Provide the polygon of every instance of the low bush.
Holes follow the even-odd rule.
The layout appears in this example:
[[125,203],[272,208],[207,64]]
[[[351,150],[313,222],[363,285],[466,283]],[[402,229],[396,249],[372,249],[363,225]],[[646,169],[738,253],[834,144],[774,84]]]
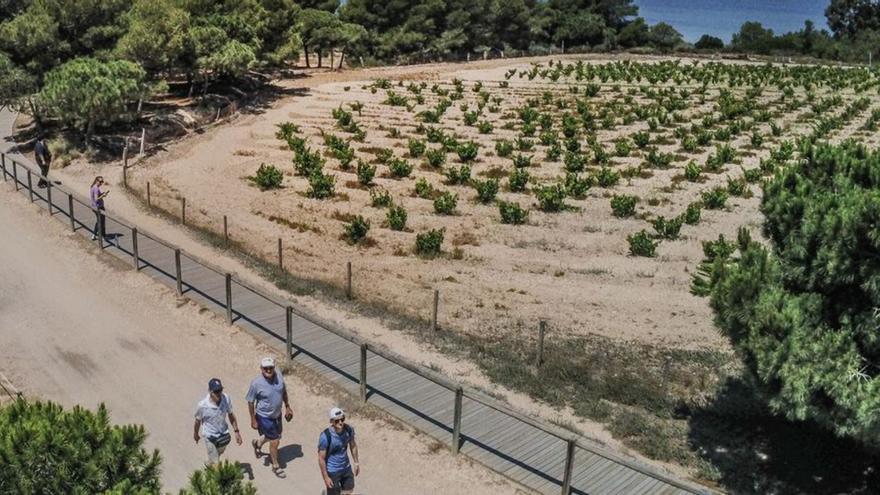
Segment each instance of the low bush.
[[441,149],[430,149],[426,151],[425,155],[427,162],[431,167],[438,168],[444,164],[446,160],[446,153]]
[[746,196],[748,192],[748,185],[745,179],[741,178],[734,179],[727,177],[727,191],[731,196],[742,197]]
[[650,140],[650,134],[644,131],[640,131],[633,134],[632,137],[634,143],[639,149],[643,149],[649,144]]
[[518,154],[514,156],[513,155],[512,159],[514,167],[520,169],[530,167],[531,165],[532,156],[528,155]]
[[639,198],[633,195],[614,195],[610,201],[613,215],[620,218],[624,218],[633,216],[635,212],[635,207]]
[[553,184],[538,186],[535,190],[535,194],[538,200],[539,206],[542,211],[549,212],[557,212],[561,211],[565,208],[566,190],[562,183]]
[[471,167],[468,165],[461,165],[460,167],[450,166],[444,171],[444,175],[446,176],[448,184],[455,185],[465,184],[471,179]]
[[399,231],[403,231],[406,225],[407,217],[407,211],[400,205],[392,205],[386,213],[386,219],[391,230]]
[[496,179],[487,179],[485,180],[475,180],[472,182],[473,186],[477,192],[477,197],[478,201],[484,204],[491,203],[495,198],[499,189],[499,181]]
[[422,156],[425,152],[426,148],[426,145],[424,141],[417,139],[409,139],[408,142],[409,155],[414,158]]
[[656,249],[659,244],[659,242],[653,239],[647,231],[642,230],[627,237],[629,245],[629,251],[631,255],[643,257],[652,257],[656,256]]
[[389,191],[382,189],[378,190],[371,190],[370,193],[371,202],[371,206],[378,208],[383,208],[391,206],[393,203],[393,199]]
[[697,202],[689,204],[685,212],[681,216],[681,217],[685,224],[693,225],[697,224],[701,218],[701,205]]
[[528,184],[530,176],[529,172],[527,170],[520,168],[514,168],[510,173],[508,177],[508,187],[511,192],[521,192],[525,190]]
[[581,177],[576,173],[567,173],[564,182],[567,196],[578,199],[584,198],[589,189],[592,187],[594,180],[592,176]]
[[358,215],[353,218],[351,222],[345,225],[345,231],[348,241],[352,244],[358,243],[365,239],[370,229],[370,222],[360,215]]
[[253,177],[248,178],[263,191],[278,188],[281,186],[283,179],[283,173],[278,168],[273,165],[261,164]]
[[564,167],[566,171],[576,173],[581,172],[585,169],[586,165],[586,157],[580,153],[576,152],[566,152],[564,156]]
[[434,193],[434,189],[432,185],[424,178],[420,178],[416,180],[415,187],[415,194],[419,197],[423,199],[431,199]]
[[501,219],[501,223],[506,224],[517,225],[524,224],[528,217],[528,211],[524,209],[517,203],[513,202],[499,201],[498,205]]
[[654,220],[652,222],[652,226],[660,237],[673,240],[679,237],[680,232],[683,221],[683,217],[678,217],[670,219],[667,219],[663,216],[659,216]]
[[325,161],[318,152],[313,152],[309,149],[305,149],[300,153],[296,153],[293,160],[296,173],[299,175],[308,177],[315,171],[319,171],[323,168]]
[[611,187],[615,185],[619,182],[620,178],[620,173],[611,169],[607,167],[602,167],[599,172],[595,174],[596,180],[599,186],[604,188]]
[[493,132],[494,128],[493,124],[491,122],[487,121],[481,121],[478,125],[477,127],[480,134],[490,134]]
[[444,237],[445,229],[441,228],[442,229],[432,229],[422,233],[417,234],[415,244],[415,249],[416,253],[422,256],[431,257],[438,255],[441,253]]
[[615,152],[616,156],[621,157],[625,157],[629,156],[632,150],[631,142],[624,137],[620,137],[615,142]]
[[469,141],[464,143],[459,144],[456,149],[459,159],[463,163],[469,163],[473,161],[477,158],[479,151],[479,147],[477,143],[473,141]]
[[443,215],[453,215],[457,205],[458,195],[447,191],[439,195],[433,202],[435,213]]
[[369,186],[373,183],[373,179],[376,171],[376,167],[367,163],[362,160],[358,160],[356,171],[359,183],[365,186]]
[[285,141],[289,141],[295,134],[299,134],[301,131],[299,127],[295,123],[291,122],[283,122],[275,126],[278,127],[278,131],[276,131],[275,137],[280,140]]
[[708,191],[704,191],[701,196],[703,206],[708,209],[722,209],[725,205],[728,195],[726,188],[718,186]]
[[396,178],[403,178],[408,177],[411,173],[413,169],[413,165],[406,160],[398,158],[394,158],[388,163],[389,169],[392,175]]
[[697,182],[701,179],[702,175],[702,168],[695,160],[691,160],[685,167],[684,174],[686,179],[690,182]]
[[323,199],[331,197],[335,194],[335,178],[333,175],[325,174],[319,170],[314,170],[308,179],[310,187],[307,193],[309,197],[316,199]]
[[498,140],[495,144],[495,149],[496,155],[503,158],[511,156],[514,150],[514,144],[507,140]]

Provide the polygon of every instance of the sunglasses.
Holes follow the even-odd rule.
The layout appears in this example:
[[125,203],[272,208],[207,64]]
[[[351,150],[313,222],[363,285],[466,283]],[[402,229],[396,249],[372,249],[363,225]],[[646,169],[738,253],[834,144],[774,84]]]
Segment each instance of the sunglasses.
[[274,371],[275,368],[273,367],[262,367],[262,370],[265,371]]
[[343,418],[334,419],[331,421],[335,424],[336,423],[344,423],[345,421],[345,417],[341,417]]

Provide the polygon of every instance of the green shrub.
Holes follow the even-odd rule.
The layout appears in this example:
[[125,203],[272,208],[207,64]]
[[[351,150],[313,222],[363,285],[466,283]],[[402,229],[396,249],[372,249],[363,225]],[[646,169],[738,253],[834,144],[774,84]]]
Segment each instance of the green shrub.
[[643,257],[652,257],[656,256],[656,249],[659,243],[660,242],[654,240],[647,231],[642,230],[627,237],[629,245],[629,251],[631,255]]
[[371,206],[378,208],[384,208],[393,205],[393,199],[389,191],[383,189],[379,190],[370,190]]
[[523,152],[531,151],[534,147],[534,143],[532,140],[519,137],[515,140],[515,145],[517,150]]
[[425,153],[426,145],[424,141],[417,139],[408,139],[408,145],[410,157],[416,158],[421,156]]
[[564,185],[565,183],[566,194],[570,197],[578,199],[582,199],[593,184],[593,178],[589,176],[582,178],[576,173],[571,172],[566,174],[565,180]]
[[316,152],[312,153],[310,149],[307,149],[302,152],[294,155],[294,167],[297,174],[299,175],[309,177],[314,171],[321,171],[326,161]]
[[413,169],[413,165],[406,160],[398,158],[394,158],[389,162],[388,166],[391,173],[395,178],[403,178],[408,177],[411,173]]
[[370,228],[370,222],[360,215],[358,215],[353,218],[351,222],[345,225],[345,231],[348,241],[353,244],[359,243],[366,238]]
[[442,143],[446,137],[444,132],[442,129],[434,127],[427,127],[425,131],[428,142],[435,143]]
[[496,155],[503,158],[508,157],[513,153],[514,149],[514,145],[509,141],[504,139],[496,141],[495,146]]
[[526,222],[528,215],[528,211],[523,209],[518,203],[513,202],[499,201],[498,205],[501,219],[501,223],[505,224],[518,225],[523,224]]
[[728,144],[716,146],[716,155],[720,161],[724,164],[731,163],[734,161],[736,153],[732,147]]
[[388,90],[386,94],[386,99],[383,103],[387,105],[394,106],[407,106],[408,100],[406,96],[395,93],[394,91]]
[[378,149],[375,153],[376,159],[379,163],[384,164],[388,163],[394,156],[392,150],[388,148]]
[[441,253],[444,237],[445,229],[441,228],[442,229],[432,229],[426,232],[417,234],[416,238],[415,247],[416,253],[422,256],[432,257]]
[[702,169],[699,165],[695,160],[691,160],[685,167],[684,175],[686,179],[690,182],[697,182],[701,179],[702,173]]
[[310,188],[307,194],[309,197],[317,199],[325,199],[333,196],[335,192],[335,178],[333,175],[325,174],[319,170],[314,170],[308,179]]
[[545,131],[540,134],[539,139],[542,145],[549,146],[553,145],[558,143],[558,137],[555,131]]
[[633,195],[615,195],[611,198],[610,202],[612,210],[614,216],[621,218],[629,217],[635,214],[635,207],[639,198]]
[[484,180],[474,180],[472,183],[477,192],[477,199],[482,203],[487,204],[492,202],[495,198],[499,189],[499,181],[496,179],[491,179]]
[[723,187],[718,186],[708,191],[704,191],[701,195],[703,206],[708,209],[722,209],[724,206],[728,197],[728,191]]
[[341,129],[346,129],[350,126],[353,121],[353,117],[352,113],[345,110],[340,106],[332,111],[332,115],[335,120],[336,118],[336,125]]
[[593,154],[593,162],[597,164],[604,165],[608,163],[610,159],[610,157],[608,153],[601,144],[596,144],[591,147]]
[[463,118],[464,124],[468,126],[472,126],[476,124],[479,118],[479,113],[473,111],[463,113]]
[[753,148],[760,148],[764,141],[764,137],[760,132],[756,130],[752,134],[750,138],[750,142]]
[[619,157],[625,157],[629,156],[632,150],[630,142],[624,137],[620,137],[615,142],[615,154]]
[[538,200],[539,206],[542,211],[549,212],[557,212],[562,211],[565,207],[566,190],[564,184],[555,184],[543,185],[535,188],[535,194]]
[[515,192],[521,192],[526,189],[530,176],[529,172],[527,170],[520,168],[514,168],[510,173],[508,177],[508,186],[510,191]]
[[760,181],[763,173],[763,171],[759,168],[746,169],[742,168],[743,176],[746,182],[751,183],[755,183]]
[[460,167],[450,166],[444,172],[448,182],[450,185],[465,184],[470,180],[471,174],[471,167],[468,165],[461,165]]
[[682,139],[681,144],[683,150],[689,153],[692,153],[698,150],[699,145],[695,137],[691,135],[687,135]]
[[644,131],[640,131],[633,134],[632,137],[634,143],[638,148],[643,149],[649,144],[650,140],[650,134]]
[[671,219],[667,219],[663,216],[658,216],[651,224],[659,236],[666,239],[677,239],[679,236],[684,217],[676,217]]
[[518,154],[513,156],[512,159],[514,167],[520,169],[530,167],[531,165],[532,156],[520,154]]
[[727,191],[731,196],[742,197],[746,196],[748,192],[748,185],[745,179],[741,178],[734,179],[727,177]]
[[554,143],[547,147],[545,155],[546,160],[551,162],[555,162],[559,160],[562,154],[562,148],[558,143]]
[[[191,474],[188,486],[180,491],[177,495],[204,495],[213,494],[236,495],[257,495],[257,489],[249,482],[244,482],[244,473],[237,463],[223,460],[218,464],[205,467]],[[131,493],[126,491],[114,492],[115,493]]]
[[438,168],[444,164],[446,160],[446,153],[441,149],[430,149],[426,151],[425,155],[427,162],[431,167]]
[[664,169],[670,166],[674,158],[672,154],[659,152],[656,148],[651,148],[648,153],[645,161],[648,166],[652,168]]
[[360,183],[365,186],[371,186],[376,171],[376,167],[365,162],[359,159],[356,171],[357,176]]
[[391,230],[399,231],[403,231],[405,227],[407,219],[407,212],[401,205],[392,205],[386,213],[386,219]]
[[599,171],[595,176],[597,182],[599,186],[604,188],[611,187],[615,185],[619,182],[620,178],[620,173],[611,169],[607,167],[602,167]]
[[456,151],[461,162],[464,163],[469,163],[473,161],[478,157],[479,147],[477,143],[472,141],[467,141],[469,142],[462,143],[457,146]]
[[276,131],[275,137],[280,140],[285,141],[289,141],[294,135],[301,132],[300,128],[292,122],[284,122],[275,125],[278,127],[278,131]]
[[479,123],[477,127],[480,134],[490,134],[493,132],[494,128],[493,124],[491,122],[487,121],[484,120]]
[[431,199],[434,193],[434,189],[432,185],[424,178],[420,178],[416,180],[415,187],[415,194],[419,197],[423,199]]
[[564,167],[566,171],[571,172],[581,172],[585,169],[586,165],[586,158],[581,154],[577,152],[566,152],[564,156]]
[[433,202],[435,213],[443,215],[453,215],[457,204],[458,195],[447,191],[439,195]]
[[701,217],[701,206],[697,201],[688,205],[685,212],[681,216],[685,224],[694,225],[698,223]]
[[283,175],[281,171],[273,165],[261,164],[253,177],[248,178],[263,191],[280,187],[283,180]]

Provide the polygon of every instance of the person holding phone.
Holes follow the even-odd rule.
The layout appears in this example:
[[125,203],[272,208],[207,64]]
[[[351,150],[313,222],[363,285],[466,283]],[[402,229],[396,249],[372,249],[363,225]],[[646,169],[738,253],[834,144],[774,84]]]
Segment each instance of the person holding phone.
[[103,240],[106,237],[105,226],[105,218],[104,214],[105,208],[104,203],[104,199],[109,193],[109,189],[101,189],[104,185],[104,180],[102,176],[96,176],[90,188],[90,194],[91,206],[94,210],[96,215],[96,223],[93,229],[92,241],[96,239],[99,234]]
[[283,428],[281,420],[283,403],[285,420],[289,422],[293,415],[284,381],[280,371],[276,370],[274,358],[266,357],[261,360],[261,374],[252,380],[246,396],[251,420],[251,427],[259,432],[261,439],[251,441],[257,459],[264,455],[261,449],[264,444],[268,442],[270,446],[270,457],[273,473],[280,478],[286,477],[279,464],[278,450]]
[[226,447],[230,443],[231,439],[227,417],[232,425],[237,445],[242,445],[242,440],[236,418],[232,410],[231,401],[228,395],[223,392],[222,382],[217,378],[212,378],[208,384],[208,395],[197,404],[195,415],[193,438],[197,444],[201,437],[204,436],[208,459],[207,466],[217,464]]

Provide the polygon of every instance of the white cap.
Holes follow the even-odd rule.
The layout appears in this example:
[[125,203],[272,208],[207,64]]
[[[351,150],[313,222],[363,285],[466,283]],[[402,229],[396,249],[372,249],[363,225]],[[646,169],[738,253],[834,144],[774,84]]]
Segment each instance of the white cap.
[[275,365],[275,360],[271,357],[264,357],[261,362],[261,367],[274,367]]
[[335,407],[329,410],[329,420],[333,420],[341,418],[345,416],[345,412],[340,408],[339,407]]

